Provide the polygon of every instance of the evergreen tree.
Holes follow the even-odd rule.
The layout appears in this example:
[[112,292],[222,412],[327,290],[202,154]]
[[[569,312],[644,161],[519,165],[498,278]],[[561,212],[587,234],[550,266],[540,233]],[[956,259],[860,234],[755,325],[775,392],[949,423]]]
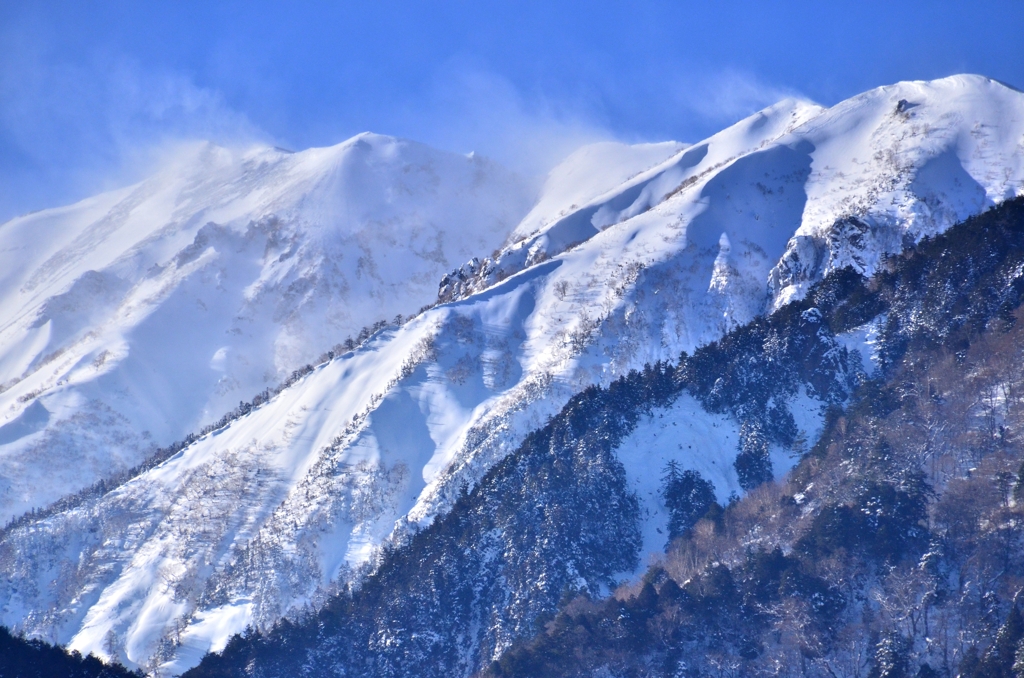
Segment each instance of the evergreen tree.
[[742,423],[740,431],[740,451],[736,458],[734,464],[741,487],[748,491],[773,478],[772,464],[769,456],[770,444],[761,422],[755,419],[749,419]]
[[887,632],[877,644],[868,678],[910,678],[909,662],[910,646],[906,638],[896,632]]
[[1017,474],[1017,479],[1013,489],[1013,494],[1014,500],[1018,503],[1024,502],[1024,463],[1022,463]]
[[691,470],[681,471],[676,460],[670,460],[666,466],[662,476],[662,496],[669,511],[669,539],[672,540],[684,534],[716,504],[715,489],[712,483],[702,478],[698,471]]
[[1019,646],[1024,635],[1024,620],[1016,603],[1011,608],[1006,621],[1000,628],[993,643],[985,653],[972,671],[966,671],[961,666],[961,674],[966,678],[1016,678],[1015,673],[1019,675],[1017,667]]
[[1012,667],[1012,675],[1016,678],[1024,678],[1024,638],[1018,642],[1014,659],[1014,663]]

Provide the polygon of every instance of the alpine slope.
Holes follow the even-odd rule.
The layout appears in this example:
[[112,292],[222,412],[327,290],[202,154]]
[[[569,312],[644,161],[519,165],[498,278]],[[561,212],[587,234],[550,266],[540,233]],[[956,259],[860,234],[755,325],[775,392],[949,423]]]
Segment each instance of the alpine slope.
[[[829,271],[846,265],[869,275],[890,255],[1024,191],[1024,94],[981,76],[956,76],[931,82],[908,82],[873,90],[828,108],[797,100],[784,100],[698,143],[587,146],[555,169],[525,218],[500,232],[525,195],[479,191],[465,204],[459,191],[424,208],[439,223],[458,223],[469,247],[488,240],[465,265],[433,280],[438,304],[385,326],[354,350],[335,355],[256,408],[198,439],[156,467],[68,509],[8,528],[0,541],[0,624],[161,674],[182,672],[247,626],[265,627],[359,581],[385,544],[399,549],[407,536],[434,518],[580,391],[657,361],[670,361],[803,294]],[[175,400],[157,373],[198,369],[213,393],[233,362],[304,360],[307,331],[328,341],[337,328],[325,310],[341,288],[350,302],[361,294],[382,305],[380,286],[337,285],[320,292],[320,277],[293,278],[288,245],[261,259],[228,253],[271,249],[276,219],[252,220],[223,207],[198,216],[204,227],[145,223],[146,236],[120,248],[118,264],[85,263],[93,239],[82,216],[63,250],[39,255],[46,271],[93,270],[97,289],[108,274],[153,286],[217,255],[224,288],[243,291],[247,316],[225,301],[226,320],[209,330],[166,323],[218,288],[200,274],[170,288],[179,295],[124,331],[138,289],[123,290],[107,316],[76,316],[83,343],[73,367],[52,376],[60,357],[37,369],[39,384],[18,382],[2,395],[22,407],[18,426],[49,436],[55,419],[69,422],[95,398]],[[683,396],[668,417],[649,417],[623,442],[618,454],[645,507],[645,548],[660,549],[655,536],[666,518],[654,491],[658,469],[671,458],[711,479],[722,498],[740,490],[732,463],[738,434],[733,421],[701,411],[698,401]],[[104,362],[85,349],[108,336],[93,326],[132,336],[150,331],[155,361],[174,345],[182,363],[161,362],[147,375],[132,361],[130,342],[114,343]],[[40,344],[60,335],[60,323],[38,312],[12,329],[26,356],[50,355]],[[423,235],[388,282],[411,291],[429,272],[431,235]],[[188,384],[178,410],[160,411],[181,433],[221,401]],[[288,205],[323,215],[354,178],[326,172],[325,190]],[[789,406],[807,438],[820,426],[821,403],[803,393]],[[173,203],[196,185],[234,186],[205,174],[166,194],[160,181],[146,189]],[[123,448],[138,449],[138,421],[155,430],[147,411],[125,418]],[[30,296],[36,269],[26,264],[6,289]],[[128,191],[73,207],[107,215]],[[172,241],[190,253],[157,266],[139,252],[173,251]],[[284,293],[299,288],[311,299],[308,315]],[[236,376],[238,392],[263,388],[257,378]],[[274,320],[281,305],[299,312],[293,325]],[[267,200],[265,212],[280,213],[263,188],[244,200]],[[298,162],[263,150],[269,167]],[[775,470],[785,472],[790,456],[775,449]],[[387,234],[407,247],[398,217]],[[322,229],[295,227],[306,239],[324,238]],[[102,373],[107,359],[124,366],[103,381]],[[28,221],[0,229],[28,236]],[[379,228],[368,221],[361,237],[374,241]],[[386,276],[381,253],[373,270]],[[375,138],[350,143],[397,144]],[[478,176],[470,163],[459,177]],[[57,219],[58,211],[27,218]]]
[[434,300],[437,278],[456,263],[501,245],[534,201],[536,186],[486,159],[444,153],[407,141],[365,133],[337,146],[294,153],[267,147],[238,152],[203,143],[186,148],[164,171],[140,183],[63,208],[41,211],[0,225],[0,523],[141,462],[153,452],[216,420],[239,403],[285,380],[294,371],[368,326],[413,313]]

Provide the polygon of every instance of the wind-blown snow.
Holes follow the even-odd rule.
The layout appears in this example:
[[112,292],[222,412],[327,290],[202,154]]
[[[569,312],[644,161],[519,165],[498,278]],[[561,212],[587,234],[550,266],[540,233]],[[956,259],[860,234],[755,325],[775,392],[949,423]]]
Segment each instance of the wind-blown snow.
[[157,445],[166,445],[218,417],[368,325],[413,312],[433,300],[438,277],[456,263],[501,244],[528,209],[535,191],[529,183],[486,160],[443,153],[415,143],[366,133],[334,147],[294,153],[260,147],[241,154],[207,144],[194,147],[164,172],[139,184],[73,205],[19,218],[0,226],[0,522],[139,462]]
[[[578,154],[551,176],[540,207],[529,214],[499,253],[464,270],[447,302],[380,333],[364,347],[325,364],[268,403],[106,496],[7,535],[0,547],[34,555],[3,560],[1,622],[100,654],[112,649],[122,661],[179,672],[246,624],[267,625],[291,609],[315,602],[371,565],[375,548],[442,513],[465,483],[472,484],[583,387],[608,382],[650,361],[671,360],[803,292],[834,266],[852,265],[869,274],[884,254],[1024,190],[1024,95],[977,76],[958,76],[929,83],[905,83],[868,92],[829,109],[794,100],[781,102],[696,145],[614,150],[626,159],[618,175],[600,167],[608,153]],[[635,477],[640,464],[659,466],[672,446],[703,436],[709,457],[692,456],[692,466],[713,475],[720,494],[734,488],[728,451],[735,448],[735,427],[704,414],[684,395],[675,406],[692,433],[675,438],[648,422],[620,452]],[[790,404],[802,429],[814,428],[818,404],[806,398]],[[230,362],[231,352],[216,349],[202,357],[211,372]],[[26,410],[25,431],[48,415]],[[575,178],[595,177],[591,192]],[[665,445],[644,458],[645,444]]]
[[537,203],[512,234],[513,240],[531,235],[545,227],[551,222],[577,210],[581,206],[592,202],[608,191],[612,191],[637,175],[663,162],[687,146],[677,142],[629,145],[615,142],[604,142],[584,146],[568,157],[553,170]]

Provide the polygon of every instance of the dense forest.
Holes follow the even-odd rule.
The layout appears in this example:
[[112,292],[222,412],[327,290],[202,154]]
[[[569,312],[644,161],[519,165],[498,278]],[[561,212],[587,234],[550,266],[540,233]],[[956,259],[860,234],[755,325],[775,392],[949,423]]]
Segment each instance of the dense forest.
[[0,625],[0,678],[141,678],[142,672],[130,672],[122,666],[105,664],[92,655],[83,657],[77,652],[68,652],[61,648],[36,639],[27,640],[11,634],[8,630]]
[[824,284],[813,302],[827,324],[839,331],[882,311],[888,313],[879,342],[884,368],[879,378],[862,381],[847,407],[831,409],[824,434],[787,478],[761,484],[736,504],[711,509],[673,542],[664,558],[639,581],[602,600],[584,594],[564,602],[533,638],[520,641],[483,672],[483,676],[816,676],[886,678],[949,676],[1007,678],[1024,675],[1024,623],[1020,593],[1024,584],[1024,440],[1024,327],[1018,322],[1022,297],[1020,249],[1024,243],[1024,210],[1019,200],[972,221],[890,262],[885,272],[822,305]]

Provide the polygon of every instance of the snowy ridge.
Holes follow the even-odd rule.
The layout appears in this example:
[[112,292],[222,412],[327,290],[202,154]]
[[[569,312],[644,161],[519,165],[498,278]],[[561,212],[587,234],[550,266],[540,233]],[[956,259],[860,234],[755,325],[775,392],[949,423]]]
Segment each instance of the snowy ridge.
[[139,463],[151,451],[205,425],[369,325],[414,312],[431,301],[439,273],[476,252],[500,244],[529,207],[534,191],[526,181],[483,159],[451,155],[415,143],[374,135],[361,135],[337,146],[292,153],[262,147],[239,153],[205,144],[190,148],[165,171],[137,185],[65,207],[29,215],[0,226],[0,506],[0,522]]
[[827,270],[848,265],[870,275],[885,254],[895,252],[925,236],[935,234],[992,205],[1020,194],[1024,167],[1024,122],[1021,111],[1022,93],[980,76],[954,76],[937,81],[903,83],[873,90],[835,106],[800,129],[799,137],[813,146],[811,173],[806,183],[807,201],[800,224],[769,284],[775,307],[800,294]]
[[[801,293],[833,267],[850,264],[869,274],[884,255],[1024,190],[1024,95],[977,76],[958,76],[930,83],[903,83],[865,93],[828,110],[799,101],[783,101],[690,148],[666,145],[623,170],[623,184],[586,191],[558,184],[576,173],[555,172],[544,193],[555,214],[531,213],[502,250],[464,275],[441,296],[450,300],[399,326],[385,329],[364,347],[328,362],[260,408],[99,500],[13,532],[0,544],[2,623],[140,666],[179,672],[248,624],[267,625],[291,609],[322,599],[371,564],[376,547],[443,512],[464,483],[472,484],[577,392],[591,384],[603,384],[650,361],[671,360]],[[662,434],[652,422],[643,425],[619,452],[635,474],[642,446]],[[810,401],[791,404],[803,429],[814,429],[818,406]],[[731,458],[702,460],[721,469],[719,492],[731,488]],[[735,445],[723,438],[710,447],[725,455]],[[671,441],[658,450],[660,464],[671,452]]]
[[642,173],[656,166],[685,149],[688,145],[674,142],[629,145],[613,142],[594,143],[580,148],[559,164],[549,175],[547,185],[535,205],[510,236],[510,241],[515,242],[542,230],[552,222],[597,200],[602,194],[615,189]]
[[[532,218],[516,229],[517,238],[512,245],[482,262],[473,261],[443,279],[439,295],[442,300],[460,298],[491,285],[525,268],[582,244],[604,229],[641,215],[662,203],[669,197],[692,188],[741,156],[763,147],[821,111],[819,106],[794,100],[785,100],[691,147],[683,147],[666,160],[649,169],[632,175],[623,183],[598,193],[591,199],[567,214],[544,220],[531,213]],[[552,177],[557,183],[543,191],[546,197],[572,192],[563,189],[558,180],[571,173],[556,171]],[[549,197],[547,201],[557,204],[557,200]]]

